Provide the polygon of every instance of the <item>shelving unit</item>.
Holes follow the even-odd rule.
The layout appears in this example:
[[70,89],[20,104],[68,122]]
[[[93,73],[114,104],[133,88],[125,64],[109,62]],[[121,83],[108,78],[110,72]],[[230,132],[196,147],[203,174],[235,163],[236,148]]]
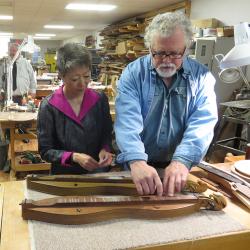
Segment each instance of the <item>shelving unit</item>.
[[103,60],[101,64],[99,65],[100,69],[99,81],[106,85],[110,85],[114,86],[116,81],[117,80],[128,63],[136,59],[141,56],[148,54],[148,50],[144,47],[144,39],[143,39],[146,27],[153,18],[154,16],[158,14],[177,10],[182,11],[188,16],[190,15],[190,11],[191,5],[190,0],[186,0],[179,3],[167,6],[163,8],[152,11],[139,16],[133,17],[108,26],[102,30],[100,34],[103,38],[100,45],[102,48],[99,53]]
[[[3,130],[6,129],[10,129],[10,154],[11,166],[11,170],[15,176],[19,172],[45,171],[49,171],[52,164],[44,162],[35,164],[20,164],[20,152],[15,151],[15,140],[32,139],[37,139],[36,134],[32,132],[36,127],[37,113],[15,112],[0,112],[0,124]],[[19,128],[27,130],[27,134],[19,134],[18,131]]]

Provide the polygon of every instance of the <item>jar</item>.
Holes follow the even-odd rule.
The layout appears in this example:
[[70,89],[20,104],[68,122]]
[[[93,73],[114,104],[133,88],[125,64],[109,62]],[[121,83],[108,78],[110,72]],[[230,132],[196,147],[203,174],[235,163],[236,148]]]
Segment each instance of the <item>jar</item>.
[[246,151],[245,158],[246,160],[250,160],[250,143],[247,143],[245,153]]

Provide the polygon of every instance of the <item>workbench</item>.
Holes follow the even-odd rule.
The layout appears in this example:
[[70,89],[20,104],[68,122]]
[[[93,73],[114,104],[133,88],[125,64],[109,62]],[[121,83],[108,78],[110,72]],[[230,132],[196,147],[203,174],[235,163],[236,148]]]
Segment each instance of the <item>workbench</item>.
[[[2,183],[2,187],[4,188],[1,193],[2,197],[0,200],[0,208],[1,206],[1,200],[4,198],[2,219],[1,240],[1,250],[7,250],[15,249],[22,250],[30,250],[31,248],[27,221],[24,221],[21,216],[21,208],[19,204],[24,197],[24,181],[16,181],[14,182],[10,182]],[[238,250],[249,249],[250,241],[250,216],[249,211],[241,204],[237,201],[226,198],[228,203],[227,207],[224,210],[225,213],[246,227],[246,230],[231,233],[216,235],[211,237],[201,238],[194,240],[186,240],[179,242],[172,242],[165,245],[149,246],[145,248],[158,250],[163,249],[179,250],[183,249],[200,250],[224,249],[229,250],[237,249]]]

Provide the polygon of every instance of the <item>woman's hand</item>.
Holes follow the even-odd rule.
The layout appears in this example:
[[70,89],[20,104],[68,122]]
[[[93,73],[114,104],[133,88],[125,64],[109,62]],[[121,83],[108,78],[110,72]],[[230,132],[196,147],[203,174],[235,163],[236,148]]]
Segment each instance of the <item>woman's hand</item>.
[[109,151],[108,153],[105,149],[102,149],[99,154],[99,167],[105,167],[110,165],[112,161],[112,155]]
[[73,162],[75,162],[79,164],[80,166],[89,171],[92,171],[99,167],[99,163],[94,159],[90,156],[86,154],[80,153],[73,153],[72,158]]

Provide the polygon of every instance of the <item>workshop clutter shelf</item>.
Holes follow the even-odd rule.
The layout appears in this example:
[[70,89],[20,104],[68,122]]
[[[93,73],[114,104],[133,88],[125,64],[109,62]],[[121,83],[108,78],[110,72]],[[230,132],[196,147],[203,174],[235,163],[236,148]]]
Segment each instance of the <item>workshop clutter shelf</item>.
[[100,69],[99,81],[106,85],[110,84],[114,87],[117,80],[128,63],[136,59],[141,56],[148,54],[148,49],[145,48],[144,43],[144,37],[145,29],[156,14],[179,10],[189,16],[190,12],[190,1],[182,1],[182,2],[149,12],[142,15],[130,18],[108,26],[101,31],[100,34],[103,38],[100,45],[102,48],[99,53],[103,60],[99,65]]
[[[0,112],[0,123],[3,130],[10,129],[10,149],[11,169],[14,175],[18,172],[41,171],[46,171],[50,170],[50,164],[45,162],[38,163],[34,164],[21,164],[21,155],[19,154],[23,154],[26,152],[18,152],[15,148],[15,141],[20,140],[18,141],[27,140],[37,139],[36,132],[35,134],[36,128],[37,113],[27,112]],[[26,132],[21,134],[19,133],[20,129]]]
[[101,41],[103,49],[99,53],[103,60],[101,64],[99,64],[100,72],[99,81],[106,85],[110,84],[119,77],[122,71],[128,63],[134,60],[138,57],[147,54],[148,52],[144,46],[144,43],[142,35],[145,27],[144,23],[144,19],[140,18],[133,18],[128,21],[122,22],[116,24],[110,25],[103,30],[100,35],[104,37]]

